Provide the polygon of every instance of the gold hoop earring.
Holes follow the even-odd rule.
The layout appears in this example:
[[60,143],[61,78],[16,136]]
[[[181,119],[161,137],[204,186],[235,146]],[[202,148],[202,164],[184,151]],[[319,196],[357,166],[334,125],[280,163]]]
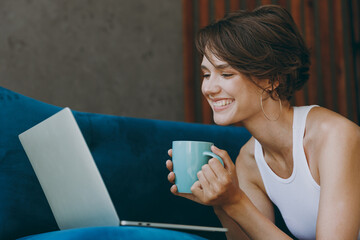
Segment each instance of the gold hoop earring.
[[279,95],[278,97],[277,95],[279,103],[280,111],[276,119],[272,119],[265,113],[263,105],[263,92],[260,96],[260,105],[263,113],[266,119],[270,121],[276,121],[280,118],[282,111],[282,102],[280,98],[279,99]]

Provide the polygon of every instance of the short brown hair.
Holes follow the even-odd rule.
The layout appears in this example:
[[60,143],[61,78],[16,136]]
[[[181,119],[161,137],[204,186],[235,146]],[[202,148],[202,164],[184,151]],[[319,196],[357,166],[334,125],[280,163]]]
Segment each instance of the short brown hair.
[[196,40],[196,46],[202,57],[207,55],[210,52],[221,60],[225,61],[235,69],[249,77],[254,77],[258,79],[269,79],[273,85],[277,80],[279,84],[275,90],[280,99],[290,99],[295,91],[300,89],[305,84],[309,77],[309,68],[310,64],[309,51],[293,19],[288,11],[280,6],[272,5],[264,5],[250,12],[242,10],[232,13],[220,20],[200,30]]

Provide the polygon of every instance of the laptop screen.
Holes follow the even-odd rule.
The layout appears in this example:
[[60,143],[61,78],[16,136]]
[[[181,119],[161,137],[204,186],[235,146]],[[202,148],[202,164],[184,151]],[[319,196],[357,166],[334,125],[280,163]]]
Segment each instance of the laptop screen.
[[119,219],[110,197],[103,181],[83,136],[70,109],[65,108],[54,115],[19,135],[19,138],[30,161],[48,201],[58,225],[60,229],[65,229],[98,226],[119,226]]

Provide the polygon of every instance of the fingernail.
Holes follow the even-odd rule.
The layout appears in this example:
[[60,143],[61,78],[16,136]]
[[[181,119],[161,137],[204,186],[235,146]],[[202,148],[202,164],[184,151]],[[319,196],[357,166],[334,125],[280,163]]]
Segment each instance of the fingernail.
[[[174,185],[172,185],[170,189],[171,193],[172,192],[174,191],[176,186]],[[175,190],[175,192],[176,192],[176,191]]]

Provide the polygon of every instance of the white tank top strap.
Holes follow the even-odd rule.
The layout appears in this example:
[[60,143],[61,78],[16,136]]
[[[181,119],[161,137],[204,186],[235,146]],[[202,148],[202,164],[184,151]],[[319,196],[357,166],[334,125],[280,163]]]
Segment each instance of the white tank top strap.
[[[294,111],[293,124],[293,134],[300,137],[292,140],[301,140],[301,144],[302,142],[305,131],[306,121],[308,114],[313,107],[319,107],[316,105],[310,105],[312,106],[293,107]],[[292,144],[295,145],[297,144]]]
[[310,105],[312,106],[294,107],[293,135],[293,156],[294,168],[297,167],[294,169],[301,178],[307,179],[312,184],[315,189],[320,190],[320,187],[313,178],[312,176],[304,149],[304,145],[303,141],[305,133],[306,121],[308,114],[313,107],[317,107],[317,105]]

